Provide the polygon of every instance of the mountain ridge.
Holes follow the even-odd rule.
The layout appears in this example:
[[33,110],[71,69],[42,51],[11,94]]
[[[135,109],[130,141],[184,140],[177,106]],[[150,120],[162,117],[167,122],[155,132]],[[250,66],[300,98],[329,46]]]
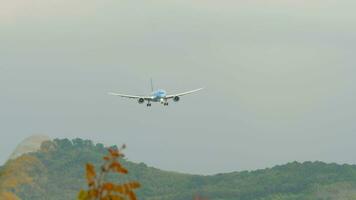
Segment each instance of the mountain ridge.
[[[221,173],[214,175],[197,175],[161,170],[157,168],[150,167],[143,163],[136,163],[123,159],[123,164],[130,172],[127,177],[109,177],[113,182],[132,180],[141,181],[142,187],[138,192],[139,199],[146,200],[178,200],[191,199],[195,195],[204,195],[210,199],[223,200],[250,200],[254,199],[263,200],[270,200],[274,199],[291,200],[304,199],[308,200],[323,199],[356,199],[356,165],[345,164],[341,165],[334,163],[328,164],[319,161],[313,162],[292,162],[270,168],[248,171]],[[91,140],[71,139],[56,139],[42,143],[39,151],[25,154],[14,160],[10,161],[0,168],[0,188],[3,192],[11,193],[24,200],[44,200],[49,199],[54,200],[75,199],[78,191],[82,188],[86,188],[84,172],[84,166],[88,161],[99,167],[103,157],[108,149],[102,144],[94,144]],[[13,181],[19,178],[15,176],[16,169],[23,173],[20,177],[27,177],[27,181]]]

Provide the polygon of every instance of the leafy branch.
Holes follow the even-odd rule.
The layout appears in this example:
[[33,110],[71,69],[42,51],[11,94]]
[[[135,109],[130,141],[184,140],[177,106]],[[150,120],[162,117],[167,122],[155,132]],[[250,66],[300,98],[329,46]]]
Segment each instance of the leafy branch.
[[97,175],[94,165],[90,164],[91,163],[86,164],[86,176],[88,187],[88,191],[81,190],[78,195],[78,200],[137,200],[136,193],[135,195],[134,190],[140,187],[139,183],[135,181],[121,184],[116,184],[108,182],[105,182],[105,178],[109,173],[128,174],[128,170],[121,165],[119,159],[124,157],[124,154],[121,153],[124,148],[125,150],[125,144],[119,149],[108,148],[109,152],[107,156],[103,157],[104,163],[101,167],[100,171]]

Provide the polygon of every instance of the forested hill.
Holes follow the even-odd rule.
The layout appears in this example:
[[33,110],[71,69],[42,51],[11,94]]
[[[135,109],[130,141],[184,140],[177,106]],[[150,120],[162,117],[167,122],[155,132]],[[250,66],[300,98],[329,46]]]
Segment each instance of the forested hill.
[[[143,186],[137,192],[140,200],[190,200],[197,194],[204,196],[211,200],[304,200],[341,200],[356,199],[356,166],[350,165],[327,164],[320,162],[291,163],[267,169],[248,172],[248,171],[206,176],[190,175],[172,172],[163,171],[155,168],[149,167],[142,163],[139,164],[127,161],[122,162],[130,172],[128,176],[116,177],[109,177],[114,181],[119,182],[133,180],[139,181]],[[0,168],[0,199],[45,200],[65,200],[76,199],[77,192],[82,188],[86,188],[84,171],[84,167],[87,162],[93,163],[98,166],[102,163],[102,157],[108,152],[103,144],[95,144],[88,140],[76,139],[71,141],[67,139],[55,140],[42,143],[41,151],[24,155],[14,160],[10,161]]]

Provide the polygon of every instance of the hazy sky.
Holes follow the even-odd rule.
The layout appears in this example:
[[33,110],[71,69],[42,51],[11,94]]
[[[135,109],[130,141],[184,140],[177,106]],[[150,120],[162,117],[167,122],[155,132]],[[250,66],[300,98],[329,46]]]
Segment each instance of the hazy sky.
[[[356,163],[356,56],[356,17],[354,0],[271,1],[189,0],[156,1],[122,0],[87,1],[81,0],[0,0],[0,125],[1,141],[0,161],[4,162],[18,143],[23,139],[33,134],[45,134],[55,138],[85,138],[110,145],[126,143],[128,147],[126,153],[129,159],[163,169],[183,172],[204,174],[270,167],[292,161],[318,160],[341,163]],[[150,92],[149,80],[152,76],[156,88],[164,88],[169,92],[179,92],[200,87],[207,88],[198,94],[184,97],[181,102],[165,107],[155,104],[149,109],[132,101],[106,95],[110,91],[137,94],[146,94]]]

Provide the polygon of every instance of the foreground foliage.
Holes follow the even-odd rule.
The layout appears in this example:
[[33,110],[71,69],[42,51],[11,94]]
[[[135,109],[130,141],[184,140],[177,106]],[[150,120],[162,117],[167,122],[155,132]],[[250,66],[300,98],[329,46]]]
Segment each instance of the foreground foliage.
[[88,185],[89,191],[81,190],[78,196],[78,200],[137,200],[134,190],[140,187],[140,184],[137,182],[131,182],[120,184],[116,184],[109,182],[105,182],[105,178],[109,172],[112,172],[120,174],[128,174],[128,170],[121,165],[119,159],[125,157],[120,151],[126,147],[124,145],[121,150],[113,149],[112,148],[108,149],[109,154],[103,158],[105,162],[100,169],[100,174],[96,175],[95,166],[90,163],[86,164],[86,177]]

